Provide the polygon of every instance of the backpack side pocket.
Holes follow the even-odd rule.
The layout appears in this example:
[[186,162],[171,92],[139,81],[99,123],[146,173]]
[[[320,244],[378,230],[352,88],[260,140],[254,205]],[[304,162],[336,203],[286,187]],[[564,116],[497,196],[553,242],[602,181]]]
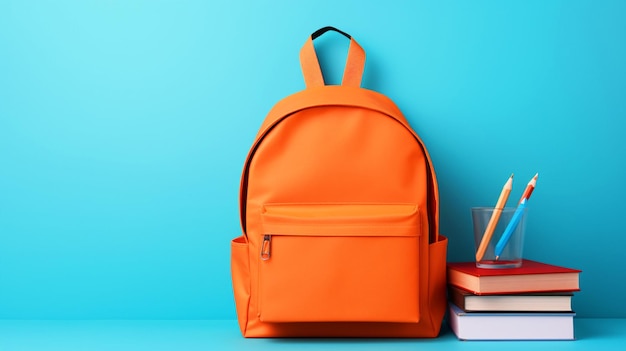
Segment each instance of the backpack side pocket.
[[245,237],[243,235],[236,238],[231,241],[231,271],[233,288],[235,299],[236,308],[239,325],[241,331],[244,336],[248,318],[248,308],[250,297],[250,275],[249,264],[248,243]]

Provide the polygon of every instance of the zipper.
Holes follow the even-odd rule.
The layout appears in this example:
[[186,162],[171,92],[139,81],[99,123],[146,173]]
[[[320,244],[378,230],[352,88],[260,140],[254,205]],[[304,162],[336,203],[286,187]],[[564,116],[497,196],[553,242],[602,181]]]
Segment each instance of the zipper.
[[260,256],[261,260],[266,261],[270,259],[271,249],[271,235],[266,234],[264,237],[261,247],[261,249]]

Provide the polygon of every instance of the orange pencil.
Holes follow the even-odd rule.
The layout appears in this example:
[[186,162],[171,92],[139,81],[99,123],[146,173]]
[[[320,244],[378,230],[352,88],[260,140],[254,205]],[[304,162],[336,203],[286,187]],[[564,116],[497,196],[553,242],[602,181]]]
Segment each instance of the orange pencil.
[[498,221],[503,210],[507,200],[512,188],[513,174],[512,174],[505,184],[498,199],[491,217],[483,235],[479,246],[476,253],[476,262],[480,261],[483,257],[490,241],[492,237]]

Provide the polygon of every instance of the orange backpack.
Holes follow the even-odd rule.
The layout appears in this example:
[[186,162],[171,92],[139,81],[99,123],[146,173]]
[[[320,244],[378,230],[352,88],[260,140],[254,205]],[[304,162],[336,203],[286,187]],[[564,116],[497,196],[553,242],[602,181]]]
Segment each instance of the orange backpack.
[[[360,88],[365,59],[364,51],[349,35],[333,27],[325,27],[312,34],[301,50],[300,57],[306,89],[282,100],[269,112],[247,157],[242,176],[240,192],[241,223],[244,235],[231,241],[231,270],[239,325],[244,337],[437,337],[446,306],[445,271],[447,239],[438,233],[438,189],[433,167],[424,145],[393,102],[379,93]],[[325,85],[312,41],[329,30],[337,31],[351,40],[342,85]]]

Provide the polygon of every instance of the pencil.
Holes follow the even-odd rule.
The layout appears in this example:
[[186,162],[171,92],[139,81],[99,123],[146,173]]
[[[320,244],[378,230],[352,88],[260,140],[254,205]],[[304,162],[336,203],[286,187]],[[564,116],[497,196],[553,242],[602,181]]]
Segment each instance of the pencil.
[[511,220],[505,229],[500,239],[496,245],[495,249],[496,261],[498,261],[512,234],[521,220],[526,204],[536,185],[536,183],[538,176],[538,172],[529,182],[521,198],[518,206]]
[[512,188],[513,174],[511,175],[505,184],[498,199],[487,226],[483,235],[479,246],[476,253],[476,262],[481,261],[492,237],[501,214]]
[[511,220],[508,224],[499,240],[496,245],[495,250],[495,260],[498,261],[501,255],[509,240],[522,218],[527,203],[527,199],[523,199],[516,209]]
[[525,199],[529,199],[531,194],[535,188],[537,179],[538,177],[538,173],[536,173],[534,177],[529,181],[525,190],[520,199],[518,204],[522,202]]

